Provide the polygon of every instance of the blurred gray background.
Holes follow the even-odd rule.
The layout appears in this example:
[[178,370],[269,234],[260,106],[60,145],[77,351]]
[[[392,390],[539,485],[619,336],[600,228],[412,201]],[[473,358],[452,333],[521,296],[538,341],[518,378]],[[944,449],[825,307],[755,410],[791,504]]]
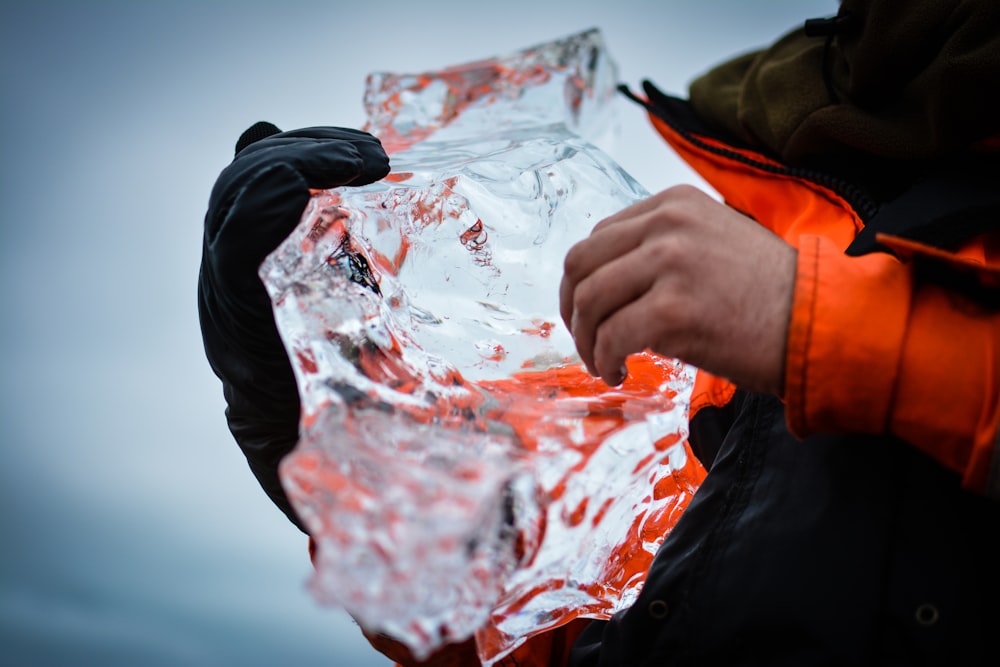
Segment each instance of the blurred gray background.
[[[416,72],[506,53],[596,26],[602,31],[624,81],[635,87],[646,77],[668,92],[684,93],[691,78],[726,57],[766,44],[807,18],[836,13],[836,0],[568,1],[410,2],[53,2],[0,2],[0,271],[4,308],[0,333],[0,664],[44,666],[259,665],[385,665],[343,611],[317,606],[304,586],[310,570],[305,538],[267,501],[226,429],[220,386],[204,359],[197,322],[195,291],[202,221],[210,189],[242,129],[263,118],[286,129],[319,124],[361,126],[364,75],[377,70]],[[652,192],[681,181],[698,182],[663,145],[638,107],[622,101],[622,135],[613,156]]]

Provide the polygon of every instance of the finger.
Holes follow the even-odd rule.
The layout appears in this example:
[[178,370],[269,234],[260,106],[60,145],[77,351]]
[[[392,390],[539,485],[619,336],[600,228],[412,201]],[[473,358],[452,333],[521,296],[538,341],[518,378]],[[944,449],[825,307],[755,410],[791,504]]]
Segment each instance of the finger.
[[369,184],[384,178],[390,171],[390,161],[380,143],[368,141],[355,143],[355,146],[360,154],[362,163],[360,173],[349,185],[358,186]]
[[656,327],[657,351],[672,349],[672,308],[664,308],[662,302],[656,304],[651,293],[647,291],[643,296],[627,304],[602,321],[595,333],[593,352],[593,361],[596,372],[608,386],[619,386],[627,375],[626,361],[628,356],[654,347],[654,336],[652,326]]
[[602,263],[633,248],[642,241],[642,236],[652,229],[663,230],[672,219],[671,208],[682,203],[691,188],[686,186],[677,186],[640,201],[599,222],[594,228],[589,237],[570,250],[564,264],[564,278],[560,286],[560,313],[567,327],[571,328],[572,310],[572,301],[570,297],[576,284]]
[[258,150],[280,145],[287,146],[295,146],[305,142],[346,142],[356,146],[361,150],[367,150],[373,152],[384,153],[380,140],[370,133],[355,129],[334,127],[314,127],[289,131],[271,135],[249,145],[243,150],[243,155],[249,155]]
[[[250,144],[240,151],[238,163],[253,165],[276,161],[281,158],[290,159],[292,164],[307,171],[306,175],[311,187],[326,188],[344,185],[364,185],[380,179],[389,173],[389,160],[378,138],[366,132],[347,128],[315,127],[274,134]],[[324,164],[317,164],[316,158],[325,158],[328,162]],[[338,171],[329,169],[336,166],[343,167]]]
[[560,315],[567,330],[572,334],[572,319],[574,311],[574,299],[573,295],[576,289],[577,282],[572,280],[564,273],[559,286]]
[[287,149],[287,156],[275,152],[275,160],[286,160],[301,173],[309,188],[326,189],[349,184],[357,180],[364,168],[364,159],[356,146],[352,142],[331,140],[302,140],[301,144],[295,146],[294,150]]
[[364,185],[378,180],[389,174],[389,159],[378,140],[370,135],[362,133],[356,140],[299,137],[294,139],[278,139],[274,142],[295,157],[293,163],[302,173],[311,187],[323,189],[347,185]]
[[284,132],[279,135],[275,135],[274,139],[287,138],[302,138],[332,140],[340,140],[352,142],[365,141],[372,141],[376,143],[380,143],[377,137],[365,131],[352,128],[348,128],[328,126],[318,126],[302,128]]
[[336,133],[318,133],[314,136],[300,136],[293,131],[273,135],[255,142],[249,145],[241,151],[239,158],[245,158],[259,151],[272,149],[281,146],[293,150],[299,146],[327,142],[335,144],[341,142],[359,147],[366,147],[372,150],[383,150],[380,140],[367,133],[352,134]]
[[593,232],[591,236],[572,247],[564,260],[564,270],[560,288],[560,314],[566,326],[571,331],[576,300],[574,296],[577,286],[601,266],[635,249],[642,242],[645,220],[636,220],[631,224],[621,225],[614,228]]
[[602,265],[576,287],[573,295],[574,311],[571,320],[571,331],[578,353],[593,375],[599,374],[599,369],[595,363],[594,346],[597,329],[604,320],[648,292],[662,270],[652,257],[653,253],[646,247],[641,247],[622,255]]
[[678,198],[679,187],[673,187],[639,201],[602,220],[593,228],[592,233],[614,226],[633,218],[644,217],[658,208],[671,203]]

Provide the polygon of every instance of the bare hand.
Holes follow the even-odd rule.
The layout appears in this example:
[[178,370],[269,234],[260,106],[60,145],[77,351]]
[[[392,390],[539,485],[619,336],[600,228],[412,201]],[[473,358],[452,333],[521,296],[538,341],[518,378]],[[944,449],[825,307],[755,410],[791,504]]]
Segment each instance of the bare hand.
[[589,371],[613,387],[624,381],[626,356],[648,349],[666,356],[678,358],[749,389],[780,394],[783,388],[784,360],[796,267],[796,249],[756,223],[691,186],[676,186],[637,203],[600,222],[588,238],[575,245],[567,254],[560,291],[561,316],[573,335],[577,350]]

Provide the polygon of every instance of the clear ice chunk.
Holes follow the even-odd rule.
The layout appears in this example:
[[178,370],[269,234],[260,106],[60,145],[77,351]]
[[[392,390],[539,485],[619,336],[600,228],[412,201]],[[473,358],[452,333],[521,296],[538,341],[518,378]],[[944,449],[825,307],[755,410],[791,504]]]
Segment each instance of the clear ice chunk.
[[558,290],[565,253],[601,219],[648,195],[646,191],[589,140],[612,127],[615,69],[598,31],[594,30],[499,58],[417,75],[373,74],[365,97],[370,129],[391,152],[392,173],[377,184],[315,192],[299,227],[260,267],[303,399],[299,444],[280,467],[283,484],[318,545],[311,588],[319,600],[342,606],[365,627],[395,637],[421,659],[442,645],[475,636],[482,663],[491,665],[531,637],[579,617],[604,618],[629,605],[638,593],[653,555],[704,475],[686,445],[686,416],[693,371],[679,362],[647,354],[630,357],[628,381],[614,389],[587,375],[558,316]]

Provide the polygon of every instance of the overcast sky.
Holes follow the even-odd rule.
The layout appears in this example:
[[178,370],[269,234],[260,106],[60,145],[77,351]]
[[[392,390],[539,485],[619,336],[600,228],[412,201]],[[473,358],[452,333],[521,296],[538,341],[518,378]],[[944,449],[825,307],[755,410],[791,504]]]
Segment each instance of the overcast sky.
[[[197,323],[195,294],[202,222],[209,191],[242,129],[263,118],[285,129],[314,125],[360,126],[364,77],[370,71],[418,72],[512,51],[593,27],[601,29],[624,82],[636,86],[647,77],[669,92],[684,93],[691,78],[725,57],[764,45],[807,18],[835,13],[835,0],[566,1],[356,2],[56,2],[38,0],[0,3],[0,272],[4,293],[0,358],[0,665],[241,665],[387,665],[340,610],[319,608],[303,587],[309,570],[305,539],[263,496],[226,428],[220,386],[204,359]],[[681,181],[697,182],[664,147],[638,108],[622,102],[624,132],[613,156],[652,192]]]

